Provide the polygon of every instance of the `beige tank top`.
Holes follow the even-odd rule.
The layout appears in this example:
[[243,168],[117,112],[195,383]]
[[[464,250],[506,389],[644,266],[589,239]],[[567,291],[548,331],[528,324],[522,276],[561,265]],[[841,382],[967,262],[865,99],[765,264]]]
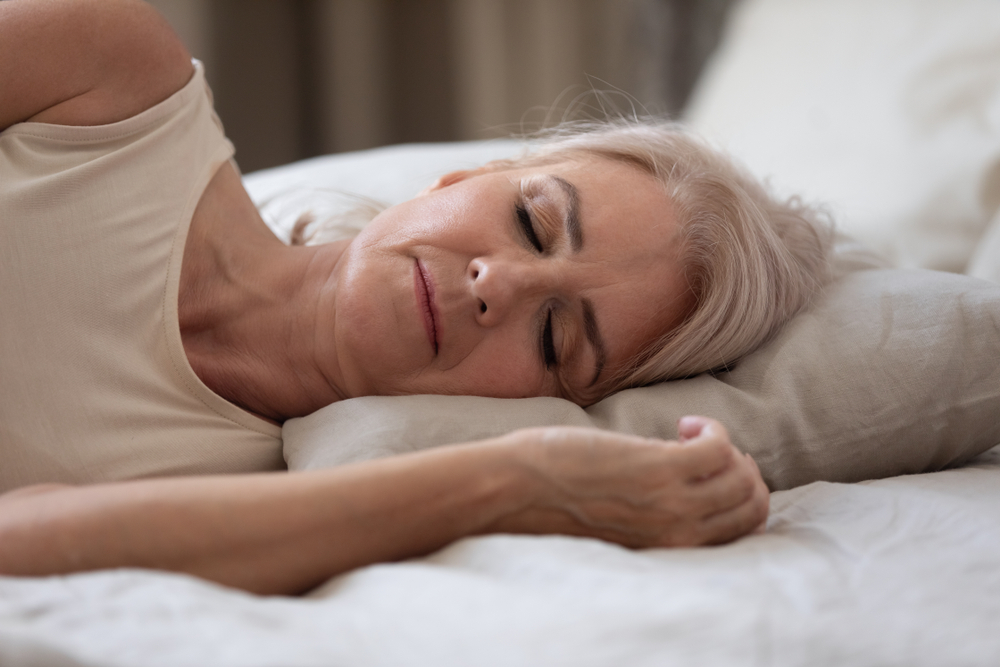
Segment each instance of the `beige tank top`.
[[130,119],[103,126],[81,127],[22,122],[0,133],[0,491],[38,482],[82,483],[166,475],[249,472],[284,468],[279,428],[227,402],[202,383],[187,362],[178,326],[177,303],[183,248],[195,206],[216,169],[234,153],[215,114],[200,62],[187,85],[168,99]]

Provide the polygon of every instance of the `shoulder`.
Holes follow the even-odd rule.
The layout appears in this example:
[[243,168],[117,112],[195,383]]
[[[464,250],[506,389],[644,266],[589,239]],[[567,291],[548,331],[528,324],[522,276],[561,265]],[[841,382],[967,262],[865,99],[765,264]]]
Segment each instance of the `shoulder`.
[[101,125],[128,118],[165,99],[185,85],[193,73],[190,55],[164,18],[148,4],[133,0],[11,0],[0,4],[0,78],[6,80],[6,92],[0,92],[0,129],[25,120],[70,125]]

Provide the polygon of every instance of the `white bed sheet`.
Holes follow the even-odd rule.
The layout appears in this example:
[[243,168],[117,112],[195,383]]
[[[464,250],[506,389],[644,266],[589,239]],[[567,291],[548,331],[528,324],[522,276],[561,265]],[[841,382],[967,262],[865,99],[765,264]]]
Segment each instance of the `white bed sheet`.
[[767,533],[715,548],[632,551],[593,540],[556,537],[494,536],[463,540],[425,559],[364,568],[334,579],[304,598],[257,597],[183,576],[137,570],[111,571],[41,579],[0,578],[0,665],[38,665],[242,665],[549,665],[585,666],[744,665],[1000,665],[1000,446],[961,469],[847,485],[818,483],[774,494]]

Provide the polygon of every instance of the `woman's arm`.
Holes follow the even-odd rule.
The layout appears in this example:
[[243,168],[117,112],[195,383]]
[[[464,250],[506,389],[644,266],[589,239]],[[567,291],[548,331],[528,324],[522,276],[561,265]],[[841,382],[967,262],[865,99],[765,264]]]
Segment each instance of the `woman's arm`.
[[588,429],[554,428],[519,431],[494,440],[312,472],[147,480],[79,487],[24,489],[0,498],[0,573],[20,575],[40,575],[125,566],[179,570],[260,593],[292,593],[306,590],[333,575],[358,566],[426,554],[464,536],[490,532],[557,533],[594,536],[632,546],[697,545],[731,540],[752,530],[766,518],[768,495],[755,466],[733,448],[720,424],[705,421],[687,429],[698,436],[681,445]]
[[181,88],[193,74],[189,54],[166,22],[152,7],[136,0],[6,0],[0,3],[0,130],[26,120],[69,125],[100,125],[128,118],[156,104]]

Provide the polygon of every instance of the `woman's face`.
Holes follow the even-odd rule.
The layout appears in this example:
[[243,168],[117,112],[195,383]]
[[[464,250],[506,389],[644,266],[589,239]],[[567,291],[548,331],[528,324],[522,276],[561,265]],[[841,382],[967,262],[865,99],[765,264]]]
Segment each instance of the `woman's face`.
[[510,171],[480,170],[450,173],[418,197],[382,212],[348,247],[337,266],[335,286],[321,304],[321,317],[331,318],[334,335],[319,341],[321,362],[345,395],[460,394],[500,397],[562,396],[585,404],[600,397],[604,384],[650,342],[681,321],[690,304],[690,294],[681,272],[671,202],[656,179],[627,165],[598,158]]

